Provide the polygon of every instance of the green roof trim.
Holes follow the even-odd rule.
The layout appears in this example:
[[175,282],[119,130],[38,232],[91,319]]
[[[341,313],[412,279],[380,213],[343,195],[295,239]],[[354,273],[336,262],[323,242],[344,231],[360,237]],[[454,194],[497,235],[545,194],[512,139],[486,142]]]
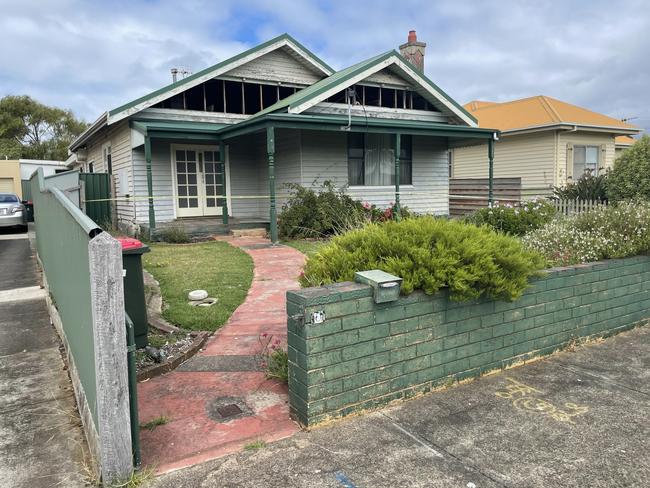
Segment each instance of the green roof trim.
[[[381,118],[371,118],[352,116],[351,132],[370,132],[416,134],[458,138],[474,138],[489,139],[500,132],[493,129],[424,121]],[[272,113],[227,126],[219,130],[217,134],[222,140],[259,131],[271,126],[285,128],[344,131],[342,127],[347,126],[348,120],[347,116],[323,114],[314,115],[310,114]]]
[[223,124],[204,122],[180,121],[143,120],[131,120],[131,127],[146,135],[148,132],[155,131],[178,132],[191,132],[210,133],[214,134],[229,124]]
[[227,59],[212,66],[204,69],[187,77],[165,86],[148,94],[138,98],[109,111],[109,116],[114,115],[146,101],[152,98],[179,87],[181,87],[213,71],[224,67],[232,63],[266,48],[282,40],[286,40],[293,44],[302,50],[317,62],[327,69],[332,73],[334,73],[333,69],[318,57],[287,33],[285,33]]
[[423,78],[426,83],[427,83],[433,88],[440,93],[451,103],[463,113],[469,117],[472,120],[478,124],[478,120],[460,104],[451,97],[443,90],[439,87],[430,79],[426,76],[424,72],[404,58],[401,54],[394,50],[394,53],[402,62],[407,63],[410,68]]
[[320,95],[335,86],[342,83],[393,56],[394,56],[413,70],[416,74],[422,78],[424,82],[444,97],[446,101],[450,103],[471,120],[478,124],[477,119],[473,116],[458,103],[432,81],[420,70],[409,62],[395,50],[391,50],[353,65],[311,85],[265,109],[257,113],[254,117],[265,114],[300,105]]
[[310,100],[337,85],[342,83],[373,66],[389,58],[389,57],[396,52],[392,50],[363,61],[337,72],[326,78],[317,82],[270,106],[254,115],[254,117],[273,112],[295,105],[299,105]]

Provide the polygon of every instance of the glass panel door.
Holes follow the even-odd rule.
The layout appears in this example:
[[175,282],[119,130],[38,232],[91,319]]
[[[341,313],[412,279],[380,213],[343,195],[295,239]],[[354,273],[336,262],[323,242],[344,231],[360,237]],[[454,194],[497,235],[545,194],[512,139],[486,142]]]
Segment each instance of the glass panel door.
[[179,217],[194,216],[198,216],[202,215],[202,203],[199,196],[199,170],[196,151],[192,150],[176,149],[175,154],[176,186],[177,201],[176,202]]
[[221,215],[223,210],[225,191],[225,172],[224,163],[219,161],[219,155],[218,151],[203,151],[204,169],[204,192],[205,200],[204,215]]

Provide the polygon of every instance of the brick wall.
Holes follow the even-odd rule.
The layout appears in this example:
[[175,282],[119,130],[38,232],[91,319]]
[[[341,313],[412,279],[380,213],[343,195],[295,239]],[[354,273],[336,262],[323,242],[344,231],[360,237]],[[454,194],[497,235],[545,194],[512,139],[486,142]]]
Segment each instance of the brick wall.
[[[609,335],[631,327],[650,316],[650,256],[635,257],[550,270],[545,277],[535,280],[523,296],[515,302],[489,301],[458,303],[450,301],[445,290],[431,297],[419,292],[390,303],[375,304],[371,286],[354,283],[344,283],[287,293],[290,407],[292,414],[302,425],[310,426],[327,419],[374,407],[433,389],[449,382],[475,376],[535,356],[548,354],[565,346],[577,337]],[[314,312],[325,312],[323,323],[313,323]]]

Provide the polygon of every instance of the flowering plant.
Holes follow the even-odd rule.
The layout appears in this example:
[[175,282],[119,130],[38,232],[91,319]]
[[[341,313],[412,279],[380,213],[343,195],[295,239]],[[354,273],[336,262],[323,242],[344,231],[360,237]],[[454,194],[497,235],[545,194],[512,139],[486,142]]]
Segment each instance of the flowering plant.
[[601,207],[594,210],[557,219],[526,235],[522,239],[523,245],[529,249],[537,251],[544,255],[550,264],[559,266],[590,262],[612,258],[619,258],[641,254],[650,251],[650,202],[643,201],[622,202],[615,206]]
[[259,355],[260,361],[260,365],[266,372],[267,378],[276,379],[288,384],[288,352],[282,346],[282,341],[278,338],[273,338],[273,336],[266,333],[261,333],[259,339],[262,349]]
[[536,199],[529,201],[513,204],[508,203],[500,204],[497,202],[491,207],[483,208],[466,217],[466,221],[480,226],[486,225],[499,232],[519,236],[536,229],[546,224],[552,220],[556,213],[555,207],[548,201]]

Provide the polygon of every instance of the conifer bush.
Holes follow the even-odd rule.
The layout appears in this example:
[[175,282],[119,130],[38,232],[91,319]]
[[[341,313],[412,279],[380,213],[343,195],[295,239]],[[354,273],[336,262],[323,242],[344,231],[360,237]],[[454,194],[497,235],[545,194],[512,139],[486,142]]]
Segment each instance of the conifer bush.
[[513,300],[521,296],[528,283],[528,279],[545,267],[545,261],[538,253],[524,249],[518,239],[497,232],[487,227],[478,227],[467,223],[428,216],[424,216],[405,220],[371,224],[335,237],[330,243],[309,259],[300,280],[303,286],[319,286],[336,282],[353,281],[355,271],[378,269],[403,278],[402,293],[408,295],[417,289],[432,294],[445,287],[449,287],[451,299],[458,301],[470,300],[482,297],[497,299]]

